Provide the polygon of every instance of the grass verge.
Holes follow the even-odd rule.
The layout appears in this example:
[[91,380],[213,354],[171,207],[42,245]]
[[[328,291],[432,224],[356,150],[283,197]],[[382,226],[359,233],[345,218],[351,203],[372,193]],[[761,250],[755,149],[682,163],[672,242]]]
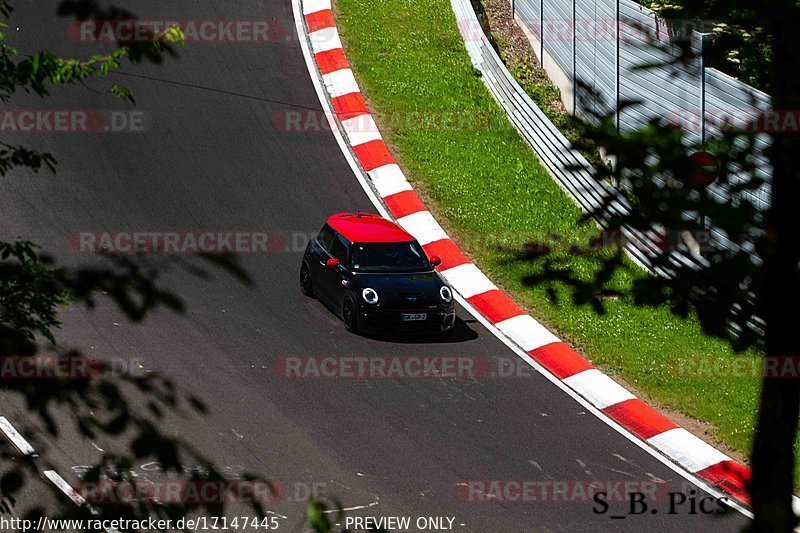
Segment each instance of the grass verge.
[[[337,0],[337,19],[353,69],[401,166],[438,219],[475,262],[499,285],[512,293],[517,301],[595,364],[637,391],[638,395],[666,411],[673,419],[711,441],[715,439],[740,459],[750,451],[759,387],[757,353],[735,355],[725,342],[704,336],[695,318],[684,320],[672,315],[667,308],[638,308],[623,293],[640,272],[630,269],[613,280],[614,288],[624,295],[611,293],[605,302],[605,312],[599,315],[592,307],[576,303],[569,288],[560,282],[530,286],[523,281],[543,272],[543,262],[520,259],[521,245],[532,237],[552,233],[571,242],[585,242],[595,229],[578,223],[580,212],[542,167],[534,153],[508,123],[471,64],[448,0],[393,0],[390,5],[381,0]],[[594,268],[592,260],[558,253],[554,259],[588,277]],[[452,128],[452,120],[444,125],[441,116],[469,117]]]

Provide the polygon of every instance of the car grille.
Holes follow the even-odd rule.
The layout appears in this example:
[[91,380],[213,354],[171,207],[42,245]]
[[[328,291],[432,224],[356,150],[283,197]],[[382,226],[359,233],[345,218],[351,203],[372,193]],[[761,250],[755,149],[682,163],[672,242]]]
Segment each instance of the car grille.
[[431,298],[418,294],[396,294],[387,301],[385,308],[388,310],[404,310],[402,311],[415,310],[426,311],[438,309],[440,304],[439,302]]

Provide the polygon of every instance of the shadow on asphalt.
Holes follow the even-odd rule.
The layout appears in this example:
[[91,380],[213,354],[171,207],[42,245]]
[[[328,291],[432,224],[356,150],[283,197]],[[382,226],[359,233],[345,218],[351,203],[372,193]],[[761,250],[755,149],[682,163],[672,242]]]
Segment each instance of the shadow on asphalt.
[[[480,335],[468,324],[478,324],[477,320],[471,318],[466,320],[456,316],[456,321],[452,330],[445,334],[425,334],[401,333],[392,335],[368,333],[357,333],[356,335],[367,339],[398,344],[434,344],[467,342],[477,339]],[[344,330],[344,325],[339,315],[325,302],[315,299],[305,298],[312,303],[329,318],[336,322]]]

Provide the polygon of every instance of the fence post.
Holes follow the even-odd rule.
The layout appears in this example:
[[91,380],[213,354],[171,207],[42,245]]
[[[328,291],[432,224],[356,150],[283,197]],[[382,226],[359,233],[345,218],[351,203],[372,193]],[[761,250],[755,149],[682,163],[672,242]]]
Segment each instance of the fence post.
[[573,108],[572,112],[573,116],[576,114],[577,106],[577,84],[576,82],[577,78],[576,74],[577,70],[576,57],[576,16],[577,18],[576,4],[577,0],[573,0],[572,3],[573,10],[572,27],[572,56],[573,61],[572,70],[573,103]]
[[615,58],[615,123],[618,133],[620,129],[620,82],[621,78],[620,73],[620,41],[621,37],[620,32],[620,4],[621,0],[616,0],[615,5],[615,18],[616,30],[615,47],[616,47]]
[[[706,136],[706,119],[705,115],[706,108],[705,104],[706,98],[705,52],[705,37],[710,34],[695,32],[692,34],[697,37],[698,41],[699,59],[700,99],[700,119],[699,123],[700,127],[700,142],[705,144]],[[703,229],[709,228],[709,220],[706,216],[701,214],[700,217],[700,224]]]
[[544,68],[544,30],[545,32],[544,23],[545,18],[544,15],[544,0],[540,0],[540,53],[539,57],[542,68]]
[[704,143],[706,139],[706,127],[705,129],[706,119],[705,114],[706,108],[705,104],[706,98],[706,84],[705,61],[705,41],[708,34],[704,33],[697,33],[699,40],[699,48],[700,90],[700,137],[701,143]]

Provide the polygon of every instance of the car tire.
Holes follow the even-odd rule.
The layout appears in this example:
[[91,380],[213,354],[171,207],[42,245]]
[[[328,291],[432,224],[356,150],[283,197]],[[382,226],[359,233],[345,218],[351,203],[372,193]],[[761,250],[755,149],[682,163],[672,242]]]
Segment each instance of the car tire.
[[344,299],[342,307],[342,319],[347,330],[352,333],[358,333],[357,307],[356,303],[354,300],[349,294]]
[[313,284],[309,267],[308,267],[307,263],[303,262],[300,272],[300,285],[302,293],[306,296],[313,298],[314,296]]

